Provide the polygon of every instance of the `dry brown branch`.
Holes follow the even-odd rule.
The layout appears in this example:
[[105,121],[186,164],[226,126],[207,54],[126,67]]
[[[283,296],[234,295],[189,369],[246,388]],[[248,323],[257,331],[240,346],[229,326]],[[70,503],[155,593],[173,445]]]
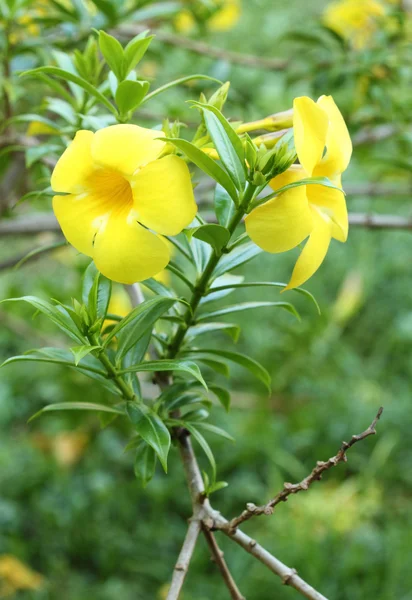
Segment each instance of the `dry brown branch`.
[[310,485],[322,478],[323,473],[333,467],[337,466],[339,463],[347,461],[346,453],[353,445],[371,435],[375,435],[376,431],[375,427],[384,409],[381,407],[371,424],[365,431],[360,434],[352,436],[350,442],[343,442],[337,454],[325,461],[318,461],[310,474],[298,484],[284,483],[284,489],[265,505],[257,506],[252,503],[248,503],[246,509],[238,516],[230,521],[225,527],[230,531],[234,531],[239,525],[255,516],[266,515],[272,514],[275,507],[282,502],[286,502],[289,496],[309,489]]
[[204,516],[202,520],[205,527],[211,530],[220,530],[281,578],[283,583],[292,587],[310,600],[328,600],[299,576],[296,570],[288,567],[276,558],[254,540],[239,530],[233,531],[227,527],[228,521],[212,508],[208,500],[204,495],[204,486],[195,454],[189,436],[184,432],[179,438],[179,446],[187,482],[192,500],[202,511]]
[[[248,67],[253,68],[265,69],[271,71],[281,71],[287,68],[289,62],[283,59],[255,56],[226,50],[221,48],[217,48],[190,38],[181,36],[158,29],[152,29],[151,33],[155,34],[157,40],[165,44],[184,49],[194,53],[219,60],[223,60],[231,63]],[[116,34],[127,38],[131,38],[147,29],[146,25],[134,25],[120,25],[116,30]]]
[[217,543],[214,535],[208,528],[203,525],[203,532],[209,547],[212,555],[212,559],[216,564],[220,571],[226,586],[228,589],[232,600],[246,600],[239,590],[229,570],[224,558],[224,554],[219,547]]

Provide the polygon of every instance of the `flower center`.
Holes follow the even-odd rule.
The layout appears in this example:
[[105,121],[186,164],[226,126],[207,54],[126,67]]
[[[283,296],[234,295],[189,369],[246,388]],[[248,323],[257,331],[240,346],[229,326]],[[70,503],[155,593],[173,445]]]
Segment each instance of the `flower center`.
[[116,209],[116,210],[131,209],[133,205],[133,197],[131,187],[129,181],[116,171],[107,169],[101,169],[92,174],[88,179],[87,184],[93,196],[99,204],[100,207],[106,211]]

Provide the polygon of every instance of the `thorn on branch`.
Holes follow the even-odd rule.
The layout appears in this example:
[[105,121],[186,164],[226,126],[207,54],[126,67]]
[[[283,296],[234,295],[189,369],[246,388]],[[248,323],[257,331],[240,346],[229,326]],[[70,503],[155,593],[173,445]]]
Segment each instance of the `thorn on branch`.
[[337,454],[326,461],[317,461],[316,465],[309,475],[300,482],[296,484],[285,482],[282,491],[278,494],[266,504],[261,506],[257,506],[252,503],[247,503],[246,508],[239,516],[229,521],[225,527],[229,532],[233,532],[242,523],[248,520],[254,516],[269,515],[273,513],[275,507],[282,502],[286,502],[289,496],[303,491],[307,491],[312,483],[321,479],[324,472],[337,465],[342,462],[347,462],[346,452],[356,443],[371,435],[376,435],[376,426],[383,412],[383,407],[380,407],[377,414],[369,427],[361,433],[353,436],[349,442],[343,441]]

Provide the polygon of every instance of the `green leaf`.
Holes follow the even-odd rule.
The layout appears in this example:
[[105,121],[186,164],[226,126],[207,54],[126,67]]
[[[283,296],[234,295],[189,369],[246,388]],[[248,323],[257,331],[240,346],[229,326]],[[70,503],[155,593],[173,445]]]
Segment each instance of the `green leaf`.
[[310,178],[302,179],[283,186],[272,193],[262,198],[255,201],[252,205],[250,209],[251,210],[257,206],[261,205],[281,194],[287,191],[296,187],[307,185],[320,185],[340,191],[344,196],[345,194],[342,188],[336,185],[326,177],[312,177]]
[[204,323],[197,325],[192,326],[189,330],[186,339],[189,340],[204,334],[213,333],[217,331],[223,331],[229,334],[232,339],[237,342],[241,331],[239,325],[230,323],[225,323],[218,322],[214,323]]
[[181,138],[162,138],[165,140],[175,145],[180,150],[185,153],[188,158],[197,166],[209,176],[220,184],[229,194],[236,203],[238,200],[238,193],[231,179],[221,166],[196,146],[190,142]]
[[233,313],[257,308],[270,307],[283,308],[295,316],[300,321],[300,316],[293,305],[287,302],[256,301],[258,302],[246,302],[224,307],[211,312],[201,314],[197,318],[197,322],[200,322]]
[[223,83],[219,80],[209,76],[200,74],[194,74],[192,75],[186,76],[172,81],[158,88],[146,96],[145,102],[151,99],[161,93],[171,88],[196,79],[201,80],[208,80],[219,84]]
[[126,115],[130,112],[135,110],[142,102],[150,86],[149,82],[145,81],[137,81],[125,80],[118,85],[115,96],[117,106],[121,115]]
[[100,29],[98,38],[100,50],[103,56],[110,68],[115,74],[119,81],[123,80],[125,76],[124,59],[124,52],[122,46],[118,40]]
[[112,22],[116,21],[117,14],[116,7],[116,3],[114,3],[110,0],[92,0],[93,4]]
[[87,306],[92,322],[94,322],[98,319],[103,319],[106,317],[111,295],[112,285],[111,281],[101,274],[97,269],[93,261],[92,261],[86,270],[83,281],[82,296],[83,303]]
[[133,424],[137,433],[153,448],[159,459],[165,472],[167,472],[167,459],[171,441],[170,434],[166,426],[156,413],[144,404],[127,403],[127,412],[131,421]]
[[57,403],[48,405],[44,407],[36,413],[30,417],[29,422],[30,422],[46,412],[58,411],[67,410],[81,410],[103,412],[113,413],[117,415],[125,415],[124,411],[117,409],[113,407],[101,404],[97,404],[88,402],[65,402],[61,403]]
[[205,296],[201,299],[200,304],[201,305],[220,299],[228,295],[233,292],[235,288],[231,285],[244,281],[244,277],[239,275],[234,275],[227,273],[215,279],[210,286],[209,290],[207,291]]
[[201,355],[199,356],[197,355],[196,357],[198,361],[209,367],[217,373],[222,375],[225,377],[229,377],[230,373],[229,367],[225,362],[216,360],[211,360],[206,354],[205,356]]
[[146,37],[148,30],[138,35],[129,41],[127,45],[124,50],[125,72],[125,76],[133,69],[134,69],[143,57],[147,50],[154,36],[150,36]]
[[235,439],[229,434],[224,430],[220,428],[209,423],[199,422],[196,426],[197,428],[202,429],[209,432],[224,438],[230,441],[235,442]]
[[216,216],[220,225],[227,227],[236,209],[235,204],[230,196],[224,188],[220,184],[216,184],[215,192],[214,197],[214,204]]
[[219,482],[212,483],[208,486],[206,491],[208,496],[228,486],[228,483],[224,481],[217,481]]
[[0,301],[0,304],[6,302],[18,302],[22,301],[30,304],[38,311],[45,315],[56,325],[69,336],[78,342],[85,343],[86,341],[73,322],[65,309],[61,306],[55,306],[48,302],[34,296],[24,296],[20,298],[11,298]]
[[213,274],[214,278],[216,278],[244,264],[262,252],[262,250],[252,242],[237,247],[221,259]]
[[198,366],[193,361],[181,359],[173,359],[171,360],[160,360],[143,362],[143,363],[131,366],[120,371],[120,374],[132,372],[152,372],[161,371],[180,372],[190,374],[195,379],[201,383],[206,390],[208,389]]
[[99,346],[80,345],[82,346],[71,347],[70,350],[74,357],[76,367],[82,359],[94,350],[96,350],[100,348],[100,346]]
[[230,237],[230,232],[224,227],[220,225],[214,224],[206,224],[193,229],[188,230],[192,233],[192,236],[205,242],[212,246],[218,256],[220,256],[222,249],[226,246],[229,241]]
[[[12,357],[3,362],[1,366],[2,367],[15,362],[43,362],[52,363],[75,367],[74,357],[71,352],[61,348],[45,347],[45,348],[28,351],[24,355],[20,355]],[[105,372],[102,368],[98,360],[93,357],[88,357],[81,366],[81,370],[93,372],[103,376],[107,376]]]
[[156,462],[157,459],[156,454],[152,447],[140,439],[140,444],[137,446],[134,467],[134,472],[136,477],[141,483],[144,489],[152,479],[155,472]]
[[[288,284],[281,282],[235,282],[225,285],[216,285],[217,281],[216,279],[213,285],[207,293],[207,295],[211,295],[216,293],[226,291],[224,290],[232,291],[236,288],[261,287],[268,287],[285,288]],[[295,288],[292,290],[309,298],[313,302],[316,307],[319,314],[321,314],[320,307],[314,296],[307,290],[303,288]]]
[[111,103],[102,93],[86,80],[79,76],[60,68],[51,66],[45,66],[32,69],[21,73],[22,76],[36,76],[37,73],[44,73],[56,76],[64,80],[69,81],[79,86],[93,96],[115,115],[117,116],[117,111]]
[[209,445],[203,436],[198,430],[198,429],[189,423],[180,422],[180,424],[187,429],[199,444],[207,457],[209,461],[212,468],[213,474],[213,479],[217,478],[216,477],[216,464],[213,453]]
[[50,251],[50,250],[64,246],[68,243],[64,240],[64,241],[55,242],[36,248],[29,252],[15,264],[13,268],[16,270],[19,268],[29,260],[34,257],[39,255]]
[[144,302],[135,308],[114,327],[105,340],[103,346],[107,347],[111,340],[117,335],[118,341],[118,346],[116,358],[119,362],[127,352],[147,331],[152,329],[154,324],[177,300],[173,298],[160,297],[156,297]]
[[210,385],[212,386],[209,386],[210,391],[213,392],[227,412],[229,412],[230,408],[231,399],[230,394],[226,389],[219,386],[214,385]]
[[203,349],[196,350],[192,349],[188,353],[197,355],[199,352],[202,355],[211,355],[212,357],[221,357],[238,364],[246,368],[260,380],[267,388],[270,393],[271,389],[271,377],[265,368],[252,358],[240,353],[216,349]]
[[210,105],[206,105],[193,101],[192,105],[201,110],[205,120],[206,127],[222,162],[236,187],[239,191],[243,190],[246,180],[246,170],[244,158],[244,151],[242,143],[239,137],[220,111],[215,107]]

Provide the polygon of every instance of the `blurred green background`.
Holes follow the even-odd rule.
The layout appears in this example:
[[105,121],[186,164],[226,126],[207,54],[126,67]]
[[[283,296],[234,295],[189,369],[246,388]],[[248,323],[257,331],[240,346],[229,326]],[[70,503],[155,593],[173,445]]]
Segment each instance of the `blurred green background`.
[[[323,311],[320,317],[308,299],[289,293],[303,317],[299,323],[290,314],[263,310],[239,321],[243,331],[237,346],[261,362],[272,373],[273,387],[270,397],[245,372],[232,368],[230,383],[233,390],[231,414],[216,406],[214,419],[236,437],[236,444],[210,438],[218,463],[218,476],[230,486],[214,495],[214,506],[230,517],[242,511],[246,500],[262,504],[281,488],[284,481],[297,481],[307,475],[317,461],[336,454],[342,440],[367,428],[381,404],[385,410],[376,435],[351,449],[348,463],[328,472],[323,481],[276,509],[274,516],[255,518],[243,528],[331,600],[412,600],[411,542],[412,514],[411,386],[412,376],[412,232],[353,228],[345,246],[334,241],[324,264],[306,287],[317,297]],[[17,590],[11,597],[18,599],[55,600],[135,600],[162,599],[185,533],[190,507],[177,451],[173,448],[168,477],[159,472],[145,491],[133,477],[133,454],[123,452],[131,431],[120,423],[101,431],[97,418],[83,414],[49,415],[28,425],[26,420],[45,404],[67,400],[100,400],[103,393],[92,381],[58,366],[13,365],[0,372],[0,555],[13,555],[46,578],[40,590]],[[279,72],[234,65],[154,42],[145,61],[146,76],[155,76],[157,85],[179,76],[202,71],[232,83],[226,114],[241,119],[254,119],[288,108],[296,95],[334,94],[356,136],[365,127],[391,124],[398,133],[388,139],[355,147],[353,161],[345,177],[350,212],[412,216],[409,118],[410,96],[410,46],[404,41],[383,39],[372,50],[352,51],[318,25],[327,1],[243,1],[240,19],[228,32],[211,31],[207,26],[182,34],[215,46],[253,55],[291,59],[290,68]],[[68,248],[17,269],[0,272],[0,299],[30,294],[66,301],[79,294],[85,259]],[[41,316],[31,320],[32,310],[0,308],[0,360],[38,346],[63,342]],[[228,563],[243,594],[250,600],[287,599],[299,596],[243,551],[219,536]],[[182,596],[184,600],[224,599],[228,595],[201,539]],[[194,119],[183,100],[197,96],[202,87],[172,89],[135,120],[144,125],[156,123],[156,115]],[[286,281],[297,255],[298,249],[286,255],[262,256],[241,270],[247,279]],[[0,238],[0,256],[5,259],[50,241],[50,233],[31,238]],[[50,210],[49,199],[27,202],[3,216]],[[389,186],[395,193],[368,195],[368,186]],[[17,99],[18,112],[33,112],[24,95]],[[16,57],[15,69],[34,60],[23,54]],[[165,17],[157,27],[172,32],[173,20]],[[256,291],[238,293],[238,300],[257,299]],[[375,79],[372,70],[377,64],[388,70]],[[278,292],[259,292],[259,299],[272,299]],[[40,104],[40,91],[34,87],[33,105]],[[233,343],[223,337],[219,342],[228,347]],[[42,177],[34,168],[28,178]]]

